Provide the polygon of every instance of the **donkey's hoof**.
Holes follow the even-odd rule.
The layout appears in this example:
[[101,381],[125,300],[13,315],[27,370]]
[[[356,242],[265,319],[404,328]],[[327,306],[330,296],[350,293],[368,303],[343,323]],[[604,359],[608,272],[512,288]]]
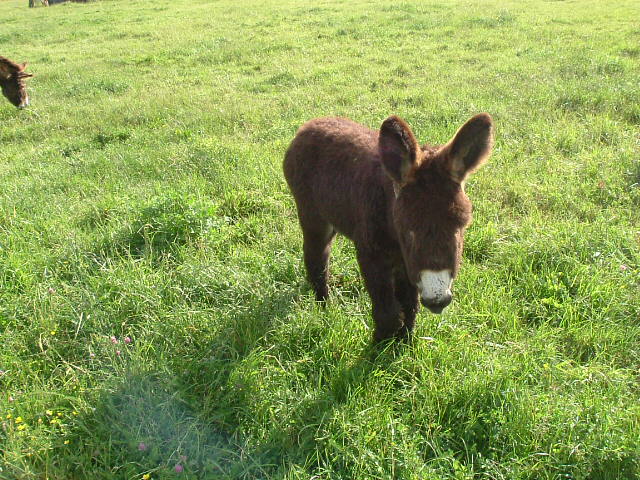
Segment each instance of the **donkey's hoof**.
[[383,330],[379,329],[376,329],[373,336],[373,343],[380,343],[398,338],[400,332],[402,328],[396,329],[391,330],[387,329]]
[[399,341],[408,342],[413,338],[413,328],[411,328],[406,325],[405,325],[397,331],[395,335],[395,336]]

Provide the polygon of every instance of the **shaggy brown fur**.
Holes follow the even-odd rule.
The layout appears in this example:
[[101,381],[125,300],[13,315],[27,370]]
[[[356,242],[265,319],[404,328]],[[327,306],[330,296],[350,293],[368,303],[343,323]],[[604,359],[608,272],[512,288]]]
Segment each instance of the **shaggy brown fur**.
[[26,89],[25,80],[33,75],[24,71],[27,65],[26,63],[18,64],[4,57],[0,57],[0,88],[4,96],[16,107],[21,108],[28,106],[29,102],[29,98]]
[[[471,220],[471,204],[464,192],[464,180],[483,163],[490,154],[493,141],[493,123],[489,114],[479,114],[468,120],[445,146],[419,146],[409,126],[397,116],[388,117],[377,132],[346,119],[338,118],[320,118],[309,121],[299,129],[286,154],[283,167],[286,179],[295,199],[303,237],[304,262],[318,302],[327,299],[328,258],[332,241],[338,231],[355,242],[360,269],[372,302],[376,341],[391,337],[408,335],[413,328],[418,307],[418,272],[449,270],[453,279],[458,271],[462,253],[464,231]],[[424,305],[439,314],[449,301],[445,305]]]

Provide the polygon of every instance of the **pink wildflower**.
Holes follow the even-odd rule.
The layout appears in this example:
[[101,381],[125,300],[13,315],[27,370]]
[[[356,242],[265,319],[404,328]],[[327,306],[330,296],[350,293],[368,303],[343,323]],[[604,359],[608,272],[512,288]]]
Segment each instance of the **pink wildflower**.
[[140,442],[138,446],[138,450],[141,451],[146,451],[148,447],[147,446],[144,442]]
[[626,271],[628,268],[628,266],[624,264],[621,264],[620,267],[620,271]]
[[118,343],[118,339],[114,336],[111,336],[110,339],[112,344],[116,344]]
[[128,336],[127,335],[124,339],[124,343],[126,344],[130,344],[132,341],[130,337]]
[[116,350],[116,355],[119,356],[121,355],[121,351],[120,350]]
[[176,473],[182,473],[184,469],[184,467],[180,464],[176,464],[174,469]]

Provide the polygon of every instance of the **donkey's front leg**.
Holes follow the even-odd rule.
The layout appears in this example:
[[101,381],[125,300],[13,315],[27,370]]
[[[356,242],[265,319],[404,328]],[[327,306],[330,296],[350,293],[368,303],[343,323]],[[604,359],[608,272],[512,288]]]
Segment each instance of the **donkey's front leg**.
[[373,316],[375,324],[374,341],[376,342],[393,337],[404,326],[402,309],[394,294],[393,275],[393,269],[391,263],[377,255],[358,249],[358,262],[368,291],[371,298]]
[[408,277],[404,266],[400,266],[395,269],[394,274],[394,281],[395,295],[402,308],[404,325],[399,333],[400,337],[409,337],[415,325],[415,320],[419,305],[419,296],[417,287],[411,283]]

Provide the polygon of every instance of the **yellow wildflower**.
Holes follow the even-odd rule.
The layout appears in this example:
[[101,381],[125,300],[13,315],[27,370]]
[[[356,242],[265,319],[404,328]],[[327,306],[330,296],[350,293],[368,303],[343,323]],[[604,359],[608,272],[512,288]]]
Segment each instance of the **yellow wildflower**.
[[18,432],[19,431],[22,431],[26,429],[26,425],[24,424],[22,424],[17,427]]
[[142,477],[143,480],[150,480],[151,476],[151,475],[147,473],[146,475],[145,473]]
[[19,423],[23,422],[23,420],[21,416],[17,416],[19,417],[16,417],[15,422],[16,423],[18,424]]
[[12,417],[11,413],[7,413],[6,418],[7,419],[13,418]]
[[48,415],[53,415],[53,412],[50,410],[46,410],[45,414],[46,413]]

